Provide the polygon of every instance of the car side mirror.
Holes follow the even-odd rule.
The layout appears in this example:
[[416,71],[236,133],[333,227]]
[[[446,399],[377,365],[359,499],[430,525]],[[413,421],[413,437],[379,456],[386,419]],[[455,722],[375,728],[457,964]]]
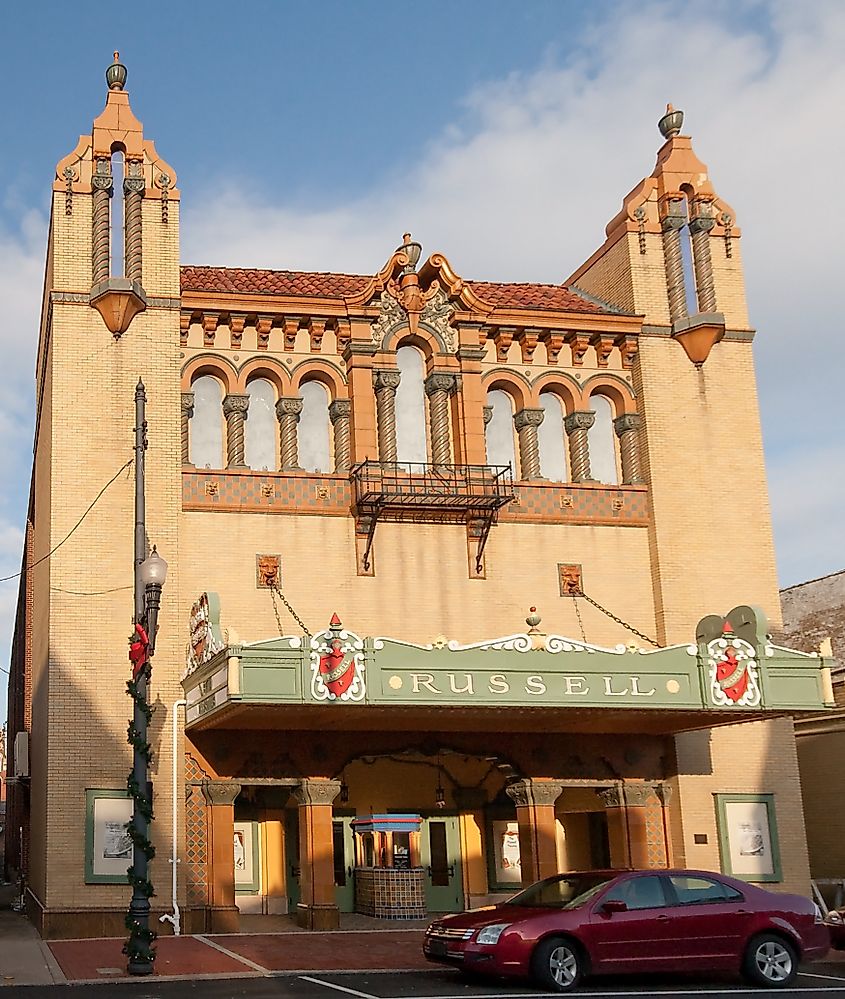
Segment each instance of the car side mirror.
[[625,901],[613,899],[609,899],[600,906],[600,911],[607,915],[611,915],[615,913],[620,913],[628,911],[628,907]]

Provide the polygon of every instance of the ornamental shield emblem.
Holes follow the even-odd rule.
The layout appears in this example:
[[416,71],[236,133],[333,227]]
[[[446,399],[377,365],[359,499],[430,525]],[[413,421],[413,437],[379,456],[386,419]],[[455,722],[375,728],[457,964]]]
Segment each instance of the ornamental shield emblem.
[[334,613],[328,629],[311,638],[311,668],[312,672],[311,693],[315,700],[356,702],[363,700],[365,692],[365,669],[363,653],[363,642],[359,637],[344,629],[338,616]]
[[754,707],[760,704],[759,669],[754,646],[734,633],[730,620],[725,620],[722,637],[711,640],[707,645],[708,665],[712,700],[716,705]]

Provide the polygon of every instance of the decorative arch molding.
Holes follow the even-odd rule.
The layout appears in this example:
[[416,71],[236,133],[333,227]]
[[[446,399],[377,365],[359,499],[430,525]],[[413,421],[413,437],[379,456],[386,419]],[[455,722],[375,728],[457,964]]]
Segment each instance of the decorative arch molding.
[[328,360],[318,360],[308,359],[299,363],[290,373],[291,394],[298,393],[300,386],[311,381],[317,381],[324,385],[328,391],[331,402],[348,397],[347,380],[343,372]]
[[358,293],[345,298],[347,309],[352,311],[368,305],[387,288],[390,281],[395,278],[399,270],[409,264],[409,258],[400,247],[391,256],[380,271],[372,277],[365,287]]
[[427,368],[431,368],[435,355],[449,353],[443,340],[426,322],[420,320],[416,333],[412,332],[407,321],[402,321],[391,328],[383,338],[380,349],[385,353],[394,353],[404,346],[411,346],[417,349],[423,354]]
[[527,379],[515,371],[506,369],[494,369],[486,374],[482,380],[482,387],[485,393],[497,390],[503,391],[510,396],[514,404],[514,411],[518,412],[533,403],[533,395],[531,386]]
[[211,375],[217,378],[222,382],[225,394],[230,394],[237,390],[238,380],[238,374],[236,368],[225,358],[219,355],[201,354],[193,357],[183,366],[181,380],[181,391],[190,392],[192,384],[196,379],[205,375]]
[[242,364],[238,373],[238,381],[239,391],[245,393],[250,382],[260,378],[268,381],[275,387],[278,399],[287,394],[286,390],[290,380],[288,373],[281,365],[272,360],[265,358],[252,358]]
[[533,384],[533,391],[535,395],[537,405],[540,405],[540,395],[544,393],[554,395],[561,401],[566,415],[579,410],[582,404],[582,386],[573,378],[567,374],[560,372],[549,372],[539,377]]
[[599,394],[608,398],[614,407],[616,416],[637,412],[636,397],[632,388],[623,380],[611,374],[603,373],[592,376],[583,386],[583,405],[585,409],[589,409],[589,399],[594,394]]

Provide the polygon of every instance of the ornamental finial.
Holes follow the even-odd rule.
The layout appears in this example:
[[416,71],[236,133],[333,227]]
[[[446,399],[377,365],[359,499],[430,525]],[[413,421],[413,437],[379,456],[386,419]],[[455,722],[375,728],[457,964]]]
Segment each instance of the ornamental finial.
[[529,626],[529,630],[528,634],[538,634],[537,629],[542,620],[540,615],[537,612],[537,607],[532,606],[528,615],[525,620]]
[[127,79],[127,67],[119,62],[119,52],[115,49],[113,63],[109,66],[106,72],[106,79],[109,90],[123,90]]
[[684,117],[684,112],[680,110],[676,110],[672,104],[667,104],[666,114],[658,121],[658,127],[665,140],[673,138],[679,134],[683,125]]

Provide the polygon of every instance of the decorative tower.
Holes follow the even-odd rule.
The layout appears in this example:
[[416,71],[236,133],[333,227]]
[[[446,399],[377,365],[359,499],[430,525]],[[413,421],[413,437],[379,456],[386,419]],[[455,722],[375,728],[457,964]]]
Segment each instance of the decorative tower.
[[707,605],[754,600],[776,624],[780,613],[751,342],[755,333],[749,326],[740,253],[740,234],[732,207],[718,195],[688,136],[680,135],[684,114],[669,105],[658,126],[664,139],[653,171],[624,198],[622,211],[607,225],[605,243],[566,282],[645,319],[632,375],[643,419],[642,458],[651,498],[651,562],[660,642],[676,642],[695,625],[694,603]]
[[[179,198],[174,171],[159,156],[130,108],[125,67],[116,59],[108,69],[106,106],[71,154],[59,162],[53,192],[36,380],[36,433],[27,553],[32,600],[26,640],[32,663],[32,793],[28,880],[30,914],[45,935],[63,935],[72,928],[59,900],[72,896],[80,909],[97,912],[98,928],[107,935],[123,935],[128,894],[125,873],[92,869],[86,846],[86,797],[93,786],[121,794],[129,767],[126,638],[132,623],[134,501],[131,465],[136,383],[142,378],[147,390],[147,535],[172,565],[163,602],[151,701],[170,705],[180,697],[178,524],[181,502],[179,355]],[[154,712],[149,740],[154,747],[152,777],[162,790],[170,786],[171,738],[163,735],[165,711]],[[170,879],[166,861],[170,824],[170,795],[157,794],[151,838],[161,846],[152,877]],[[98,761],[96,774],[91,771],[91,746],[97,746]]]

